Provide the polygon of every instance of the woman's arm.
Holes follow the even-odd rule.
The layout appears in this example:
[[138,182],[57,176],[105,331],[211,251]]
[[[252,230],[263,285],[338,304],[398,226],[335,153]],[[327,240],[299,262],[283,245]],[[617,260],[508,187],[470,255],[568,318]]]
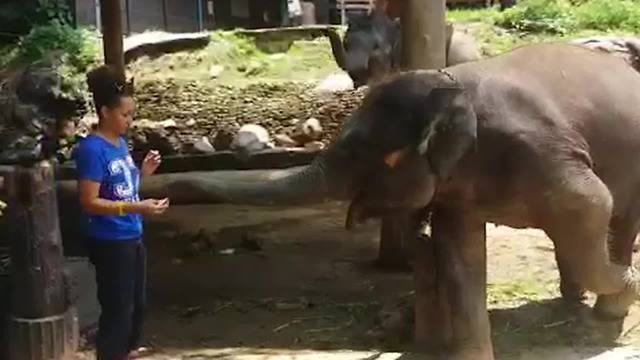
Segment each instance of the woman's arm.
[[80,200],[80,204],[85,212],[92,215],[110,215],[115,216],[133,213],[149,215],[154,214],[161,214],[166,210],[169,204],[168,199],[159,200],[149,199],[137,202],[121,202],[108,200],[99,198],[100,183],[88,180],[80,180],[78,183],[78,189]]

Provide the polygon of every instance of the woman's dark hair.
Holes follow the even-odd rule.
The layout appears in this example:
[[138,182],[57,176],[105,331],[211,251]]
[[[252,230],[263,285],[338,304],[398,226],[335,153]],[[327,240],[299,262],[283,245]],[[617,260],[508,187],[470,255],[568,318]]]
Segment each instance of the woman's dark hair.
[[118,105],[121,97],[131,96],[131,92],[128,85],[124,81],[120,80],[115,70],[110,65],[103,65],[90,71],[87,75],[87,84],[93,96],[94,104],[97,112],[100,113],[100,109],[104,106],[112,108]]

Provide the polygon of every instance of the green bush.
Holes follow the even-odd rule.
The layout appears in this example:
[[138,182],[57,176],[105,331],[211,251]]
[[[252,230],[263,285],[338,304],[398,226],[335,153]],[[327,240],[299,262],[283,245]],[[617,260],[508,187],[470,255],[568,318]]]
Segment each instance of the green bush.
[[53,20],[46,24],[33,27],[29,33],[21,37],[15,45],[0,46],[0,69],[14,68],[18,69],[30,64],[39,63],[54,67],[62,77],[64,90],[72,89],[82,91],[86,90],[85,72],[99,62],[102,58],[99,49],[99,43],[95,34],[87,29],[76,29],[57,20]]
[[564,34],[574,29],[576,24],[573,12],[573,7],[569,1],[565,0],[520,0],[517,5],[504,11],[496,17],[496,23],[500,26],[524,32],[543,32]]
[[63,24],[56,20],[54,20],[45,25],[35,27],[26,35],[21,38],[18,43],[17,49],[11,62],[13,63],[24,64],[32,63],[51,56],[62,56],[72,66],[80,72],[85,72],[89,66],[97,61],[99,53],[97,43],[92,33],[85,29],[75,29],[69,25]]
[[2,0],[0,3],[0,45],[13,44],[22,36],[26,34],[35,27],[47,24],[54,20],[58,21],[65,24],[71,24],[72,20],[71,11],[68,0]]
[[629,0],[589,0],[580,5],[576,10],[576,16],[579,27],[584,29],[605,30],[619,29],[633,31],[640,30],[640,2]]
[[515,7],[511,8],[496,16],[497,25],[522,32],[547,33],[563,34],[575,30],[599,30],[603,31],[614,30],[640,31],[640,0],[521,0]]

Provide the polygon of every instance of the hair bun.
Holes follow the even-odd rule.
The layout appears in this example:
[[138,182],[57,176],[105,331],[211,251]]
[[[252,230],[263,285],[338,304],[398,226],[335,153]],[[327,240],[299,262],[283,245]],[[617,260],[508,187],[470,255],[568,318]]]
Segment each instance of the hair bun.
[[109,65],[103,65],[96,68],[87,73],[87,82],[89,89],[93,96],[97,109],[104,105],[110,106],[118,101],[121,96],[129,94],[125,83],[121,80],[113,67]]
[[124,88],[124,83],[119,79],[117,74],[115,70],[112,66],[107,65],[103,65],[90,71],[87,75],[87,81],[89,88],[92,93],[96,93],[107,90],[117,91],[122,92]]

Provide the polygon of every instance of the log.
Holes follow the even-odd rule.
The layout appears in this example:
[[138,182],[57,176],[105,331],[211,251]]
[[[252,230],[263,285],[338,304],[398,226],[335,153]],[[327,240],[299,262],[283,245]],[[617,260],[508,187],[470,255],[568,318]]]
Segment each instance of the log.
[[12,236],[10,240],[11,265],[10,284],[10,313],[8,325],[9,360],[31,359],[35,360],[60,359],[70,355],[76,350],[78,337],[77,318],[75,311],[70,305],[63,269],[63,251],[58,219],[57,200],[54,179],[53,168],[49,162],[45,161],[29,166],[3,167],[1,175],[4,179],[4,186],[9,205],[7,213],[12,227]]
[[153,32],[136,35],[124,40],[124,63],[128,64],[143,56],[156,57],[166,54],[184,51],[191,51],[204,48],[210,43],[211,37],[210,33],[175,34],[160,32]]
[[[142,198],[159,198],[170,197],[171,205],[198,204],[221,204],[226,203],[225,198],[205,197],[193,191],[184,191],[172,185],[179,181],[198,182],[205,179],[209,182],[217,185],[220,189],[224,189],[225,184],[256,183],[287,176],[299,170],[303,167],[291,167],[291,168],[271,170],[262,170],[228,171],[171,173],[154,175],[149,177],[143,177],[140,184],[140,194]],[[80,207],[77,194],[77,182],[73,180],[62,180],[56,182],[57,195],[59,200],[58,205],[60,217],[60,228],[68,254],[76,256],[84,255],[83,242],[83,226]]]
[[[253,153],[246,158],[239,157],[236,152],[228,151],[219,151],[212,154],[167,156],[162,158],[162,162],[156,173],[159,174],[189,172],[206,172],[228,170],[253,170],[282,169],[306,165],[310,164],[322,151],[321,150],[293,149],[283,149],[282,148],[265,150]],[[56,168],[56,180],[68,180],[75,179],[75,165],[64,165]]]

